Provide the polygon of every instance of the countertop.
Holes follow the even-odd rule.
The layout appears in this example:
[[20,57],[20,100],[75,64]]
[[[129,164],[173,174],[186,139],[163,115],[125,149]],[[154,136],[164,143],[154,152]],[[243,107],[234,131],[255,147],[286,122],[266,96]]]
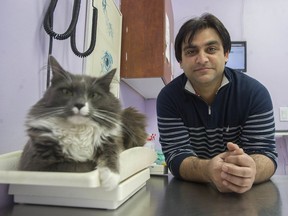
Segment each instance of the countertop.
[[220,193],[208,184],[200,184],[182,181],[174,178],[170,175],[165,176],[153,176],[148,180],[146,185],[125,203],[116,210],[108,210],[80,208],[62,207],[33,205],[17,204],[8,206],[0,211],[0,216],[21,216],[25,215],[34,216],[85,216],[109,216],[113,215],[122,216],[178,216],[195,215],[199,216],[204,215],[223,216],[228,215],[239,216],[237,215],[246,216],[284,216],[288,216],[288,176],[277,175],[272,177],[271,181],[254,186],[251,190],[243,194],[238,194],[232,193],[224,194]]

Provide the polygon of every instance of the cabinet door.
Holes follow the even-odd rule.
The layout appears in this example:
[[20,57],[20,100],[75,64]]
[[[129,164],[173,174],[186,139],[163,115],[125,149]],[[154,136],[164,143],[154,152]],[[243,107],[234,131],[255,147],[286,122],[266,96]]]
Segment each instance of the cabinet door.
[[139,78],[159,76],[163,73],[163,63],[164,39],[164,1],[162,0],[153,1],[141,0],[121,0],[121,11],[123,15],[123,24],[122,49],[121,76],[125,78]]
[[[148,98],[156,96],[162,87],[171,81],[173,72],[172,71],[171,60],[172,40],[174,40],[174,26],[171,0],[121,0],[121,12],[123,16],[122,34],[121,69],[121,78],[129,85],[145,97]],[[148,91],[147,86],[153,87],[154,93],[150,91],[146,93],[143,91]]]
[[113,0],[91,0],[87,5],[87,11],[85,43],[85,48],[89,47],[90,43],[92,22],[93,7],[96,7],[98,10],[97,33],[96,40],[96,45],[94,50],[91,55],[84,59],[84,66],[83,70],[85,74],[98,77],[103,75],[116,67],[117,71],[111,86],[112,91],[118,98],[119,96],[120,70],[121,41],[122,27],[122,16],[120,12],[115,4]]

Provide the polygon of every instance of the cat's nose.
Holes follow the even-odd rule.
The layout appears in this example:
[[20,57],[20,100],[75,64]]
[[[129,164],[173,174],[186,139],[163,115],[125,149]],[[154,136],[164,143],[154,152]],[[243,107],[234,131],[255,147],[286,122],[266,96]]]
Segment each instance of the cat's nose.
[[79,110],[86,105],[81,103],[76,103],[74,106],[78,108]]
[[85,116],[89,114],[89,107],[88,103],[76,102],[78,103],[75,103],[72,109],[73,113],[77,115],[79,114],[83,116]]

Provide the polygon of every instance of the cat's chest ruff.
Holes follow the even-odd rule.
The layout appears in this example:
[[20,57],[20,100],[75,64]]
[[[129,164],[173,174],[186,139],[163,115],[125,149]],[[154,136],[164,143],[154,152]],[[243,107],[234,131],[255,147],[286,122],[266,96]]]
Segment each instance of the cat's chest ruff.
[[[96,147],[101,145],[103,143],[101,141],[103,137],[112,135],[113,131],[108,131],[103,128],[96,123],[86,118],[78,117],[74,117],[70,119],[70,120],[52,117],[53,118],[35,120],[35,119],[28,120],[28,127],[41,128],[47,128],[50,132],[41,134],[43,136],[52,137],[50,138],[57,140],[62,149],[63,154],[72,159],[76,161],[85,162],[83,161],[92,160],[94,156]],[[78,124],[75,123],[77,120]]]
[[53,133],[57,138],[64,154],[71,158],[75,160],[80,161],[92,160],[94,153],[95,149],[100,143],[99,137],[101,133],[96,125],[88,125],[90,124],[82,125],[75,125],[63,122],[57,125],[53,128]]
[[63,153],[68,157],[74,160],[82,162],[93,159],[95,152],[96,147],[102,145],[103,139],[104,137],[116,135],[119,131],[118,128],[108,130],[91,121],[90,120],[82,124],[74,124],[70,121],[64,120],[57,118],[51,118],[43,120],[30,121],[28,125],[38,128],[39,127],[43,127],[49,129],[51,132],[43,134],[43,136],[48,136],[52,138],[57,140],[62,148]]

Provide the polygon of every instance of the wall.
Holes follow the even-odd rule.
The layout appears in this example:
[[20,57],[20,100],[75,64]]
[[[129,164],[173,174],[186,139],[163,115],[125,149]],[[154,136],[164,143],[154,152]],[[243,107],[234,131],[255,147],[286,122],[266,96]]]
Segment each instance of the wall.
[[288,15],[287,11],[288,5],[288,1],[278,0],[258,0],[248,1],[248,0],[243,3],[244,7],[243,20],[244,26],[243,37],[248,41],[248,74],[249,74],[262,82],[267,87],[271,94],[274,107],[275,121],[277,130],[288,130],[288,122],[279,122],[279,107],[288,106],[287,88],[288,74],[287,60],[288,56],[288,22],[287,24]]
[[121,81],[120,88],[120,100],[123,108],[126,108],[130,106],[134,107],[138,110],[143,113],[145,113],[145,101],[143,97],[124,82]]

